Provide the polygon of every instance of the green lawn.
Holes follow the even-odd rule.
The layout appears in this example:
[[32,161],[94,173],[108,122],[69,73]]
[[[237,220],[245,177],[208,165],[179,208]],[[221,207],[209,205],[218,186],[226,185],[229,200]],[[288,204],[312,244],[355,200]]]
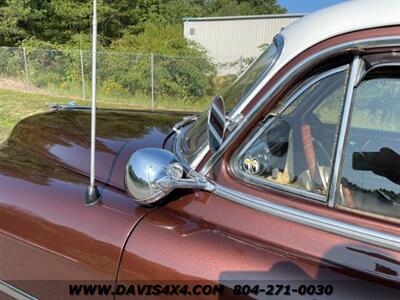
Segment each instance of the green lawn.
[[[65,104],[74,99],[78,104],[90,106],[90,100],[81,100],[68,97],[52,96],[40,94],[23,92],[6,89],[0,89],[0,141],[2,141],[8,137],[13,127],[22,119],[32,115],[50,110],[49,105],[52,103]],[[175,99],[160,99],[156,104],[156,109],[163,110],[197,111],[205,110],[209,105],[206,101],[194,103],[182,101]],[[116,101],[111,100],[103,101],[100,99],[98,102],[98,107],[103,108],[145,109],[151,109],[151,103],[148,101],[140,101],[140,98],[136,101],[124,101],[120,100]]]

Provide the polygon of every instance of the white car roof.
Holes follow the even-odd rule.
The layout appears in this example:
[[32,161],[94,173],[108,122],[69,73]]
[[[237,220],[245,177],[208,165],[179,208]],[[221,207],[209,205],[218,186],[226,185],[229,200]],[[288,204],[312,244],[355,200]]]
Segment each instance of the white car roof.
[[[284,46],[281,54],[259,86],[249,95],[248,99],[253,98],[258,92],[260,87],[270,80],[281,68],[302,52],[318,43],[335,36],[346,33],[363,29],[374,28],[392,25],[400,25],[400,0],[354,0],[340,3],[326,8],[305,16],[299,19],[280,32],[284,39]],[[239,113],[246,104],[242,103],[238,109]]]
[[400,24],[400,0],[355,0],[345,2],[323,9],[299,19],[286,28],[281,33],[285,40],[284,48],[280,58],[277,62],[276,66],[280,68],[303,51],[316,44],[332,37],[349,32],[365,29]]

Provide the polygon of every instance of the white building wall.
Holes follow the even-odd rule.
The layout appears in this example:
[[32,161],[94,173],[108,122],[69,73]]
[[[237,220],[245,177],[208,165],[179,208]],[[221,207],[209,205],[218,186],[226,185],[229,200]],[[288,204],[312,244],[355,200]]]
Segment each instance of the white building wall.
[[184,37],[199,44],[206,49],[209,55],[214,59],[216,63],[221,64],[237,61],[241,58],[256,58],[260,53],[262,44],[269,44],[273,41],[273,37],[284,28],[304,15],[286,14],[288,15],[271,15],[249,16],[227,17],[184,18]]

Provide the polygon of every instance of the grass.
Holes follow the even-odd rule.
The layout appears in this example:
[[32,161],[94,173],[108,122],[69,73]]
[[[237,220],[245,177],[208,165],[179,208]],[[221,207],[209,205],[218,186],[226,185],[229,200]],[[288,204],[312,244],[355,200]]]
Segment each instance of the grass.
[[[9,135],[13,127],[21,120],[31,115],[49,111],[49,104],[54,103],[65,104],[72,100],[76,101],[76,104],[90,106],[90,100],[83,100],[72,97],[64,96],[56,96],[40,93],[36,91],[31,93],[2,88],[0,88],[0,142],[4,141]],[[197,111],[205,110],[209,106],[209,101],[200,101],[195,103],[188,101],[179,100],[170,98],[163,98],[156,102],[156,109],[161,110]],[[103,101],[100,96],[97,102],[99,108],[112,108],[135,109],[151,109],[151,102],[142,98],[118,99],[114,101],[111,97]]]
[[[116,107],[121,108],[151,109],[151,95],[143,93],[132,94],[123,89],[118,90],[106,90],[100,86],[97,91],[98,99],[98,106],[102,108]],[[156,109],[163,110],[192,111],[203,111],[207,109],[212,98],[211,96],[196,100],[180,99],[179,97],[165,96],[155,92],[155,105]],[[47,94],[68,97],[72,99],[82,99],[82,93],[81,84],[71,82],[62,86],[57,86],[47,85],[43,90],[35,87],[36,92],[43,94]],[[90,99],[90,86],[86,85],[85,93],[87,99]],[[21,91],[21,88],[16,89]]]
[[48,103],[60,101],[65,101],[66,99],[35,94],[31,94],[2,89],[0,91],[0,141],[5,140],[9,135],[12,129],[19,121],[28,116],[49,110]]

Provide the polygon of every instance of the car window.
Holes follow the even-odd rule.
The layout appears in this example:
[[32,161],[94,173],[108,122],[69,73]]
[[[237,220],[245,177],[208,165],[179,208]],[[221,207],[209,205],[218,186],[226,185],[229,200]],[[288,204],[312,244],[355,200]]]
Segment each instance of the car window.
[[[278,46],[275,43],[271,44],[237,80],[222,93],[222,96],[225,102],[226,113],[229,113],[234,107],[238,107],[257,86],[264,75],[268,72],[279,55],[280,51]],[[188,130],[185,135],[184,141],[182,149],[187,162],[192,163],[207,142],[207,129],[208,111],[204,111],[197,119]]]
[[340,206],[388,217],[400,219],[400,95],[400,72],[396,74],[384,74],[372,75],[362,81],[355,91],[350,124],[346,146],[344,150],[342,173],[337,201]]
[[268,70],[270,66],[271,67],[279,52],[279,50],[275,43],[272,43],[262,55],[261,54],[238,79],[222,93],[222,95],[225,101],[225,106],[228,113],[235,107],[240,104],[259,82],[262,78],[262,74]]
[[270,185],[280,188],[293,188],[299,191],[322,195],[324,199],[328,193],[333,156],[345,93],[348,70],[347,65],[315,76],[296,89],[287,99],[281,102],[278,115],[269,119],[238,154],[235,160],[235,168],[239,175],[249,181],[261,184]]

